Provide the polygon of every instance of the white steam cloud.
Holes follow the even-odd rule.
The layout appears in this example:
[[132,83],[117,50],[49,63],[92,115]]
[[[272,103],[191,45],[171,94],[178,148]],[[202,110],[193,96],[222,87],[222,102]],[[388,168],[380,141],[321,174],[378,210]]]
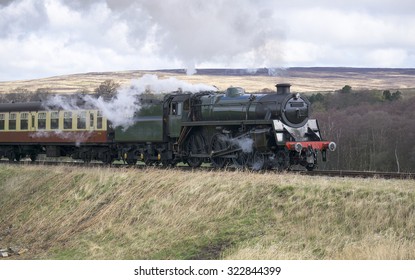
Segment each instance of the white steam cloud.
[[240,137],[242,138],[237,138],[231,139],[231,143],[241,148],[242,152],[247,153],[251,153],[253,150],[253,144],[254,142],[252,138],[246,137]]
[[141,105],[139,102],[137,97],[144,93],[149,92],[155,94],[159,94],[170,93],[176,91],[191,92],[193,93],[203,91],[218,91],[215,87],[203,84],[191,84],[174,78],[160,79],[155,75],[151,75],[147,74],[137,80],[132,80],[130,86],[121,88],[115,97],[108,101],[101,97],[86,96],[82,98],[85,103],[83,106],[78,106],[79,100],[73,99],[67,100],[67,98],[60,96],[56,96],[45,101],[44,105],[48,107],[58,106],[66,110],[82,110],[86,107],[92,107],[102,111],[103,115],[116,127],[122,127],[125,129],[132,125],[134,121],[133,118],[135,112],[138,111]]
[[267,2],[259,4],[260,0],[150,0],[0,0],[0,57],[3,62],[0,66],[0,80],[10,77],[16,79],[23,75],[29,78],[52,75],[130,69],[147,69],[186,68],[188,74],[196,73],[196,68],[220,68],[271,67],[280,66],[282,53],[280,45],[283,27],[275,23],[277,19],[275,9]]

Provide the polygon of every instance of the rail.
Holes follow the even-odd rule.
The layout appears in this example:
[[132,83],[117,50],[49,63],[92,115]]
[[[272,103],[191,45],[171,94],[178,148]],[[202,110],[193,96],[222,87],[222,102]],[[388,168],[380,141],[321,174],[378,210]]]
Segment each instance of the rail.
[[[365,171],[341,170],[316,170],[312,171],[298,170],[292,170],[290,171],[285,171],[289,174],[292,173],[307,176],[315,176],[338,177],[370,178],[397,179],[415,180],[415,173],[409,173]],[[17,162],[17,161],[0,160],[0,164],[24,165],[27,166],[36,165],[55,166],[69,166],[98,167],[103,167],[105,166],[115,168],[131,168],[144,169],[148,167],[144,165],[139,165],[131,166],[123,164],[114,164],[110,165],[99,162],[86,163],[78,161],[39,161],[33,162],[26,160]],[[216,169],[212,167],[199,167],[197,170],[211,171]],[[186,166],[177,166],[176,168],[182,170],[194,170],[193,168]],[[220,170],[235,171],[240,169],[230,166]],[[263,171],[264,172],[273,172],[278,173],[278,171],[271,170]],[[250,172],[258,172],[256,171],[247,171]],[[167,167],[165,168],[171,169],[171,167]]]

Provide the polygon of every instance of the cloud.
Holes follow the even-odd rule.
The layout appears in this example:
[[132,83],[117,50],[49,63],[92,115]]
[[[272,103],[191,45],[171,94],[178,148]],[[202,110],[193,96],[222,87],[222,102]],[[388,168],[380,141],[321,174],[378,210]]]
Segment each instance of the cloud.
[[359,66],[374,67],[388,65],[399,67],[414,67],[415,21],[412,16],[415,5],[415,1],[401,0],[391,1],[381,0],[377,1],[361,0],[343,2],[327,0],[317,0],[312,2],[305,0],[290,1],[252,0],[86,0],[1,0],[0,5],[0,80],[22,79],[92,71],[112,71],[132,69],[144,69],[214,67],[241,67],[246,68],[304,66]]
[[46,9],[43,1],[27,0],[20,1],[6,1],[5,5],[0,11],[1,15],[0,20],[0,38],[5,37],[23,37],[29,35],[29,32],[34,29],[40,29],[45,26],[47,22]]
[[216,0],[209,1],[195,0],[135,1],[92,0],[88,1],[50,0],[17,0],[9,3],[0,10],[5,16],[0,21],[1,32],[0,37],[1,48],[5,62],[0,68],[5,74],[0,79],[12,78],[18,70],[25,70],[19,76],[25,78],[41,76],[51,72],[57,74],[124,69],[190,68],[205,63],[216,63],[230,67],[260,67],[278,65],[281,58],[277,43],[283,35],[279,26],[271,24],[274,20],[272,11],[257,6],[256,1]]
[[[364,2],[359,10],[352,7],[341,10],[338,6],[335,11],[331,6],[305,7],[299,10],[287,9],[284,14],[284,20],[291,18],[296,23],[289,26],[286,33],[287,39],[284,43],[284,61],[288,62],[288,66],[342,66],[365,67],[414,67],[414,61],[410,53],[415,46],[415,20],[410,16],[404,13],[400,14],[391,13],[387,14],[385,10],[379,9],[377,13],[369,13],[361,7],[369,7],[369,2]],[[382,11],[382,15],[377,14]]]

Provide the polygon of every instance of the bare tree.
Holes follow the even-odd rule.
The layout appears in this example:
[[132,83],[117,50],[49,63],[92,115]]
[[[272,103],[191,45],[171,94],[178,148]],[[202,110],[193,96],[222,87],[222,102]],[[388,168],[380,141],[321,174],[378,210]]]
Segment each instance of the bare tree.
[[120,84],[115,82],[112,80],[105,80],[105,81],[101,83],[99,87],[94,90],[95,94],[105,97],[113,97],[115,94],[116,96],[117,91],[120,86]]

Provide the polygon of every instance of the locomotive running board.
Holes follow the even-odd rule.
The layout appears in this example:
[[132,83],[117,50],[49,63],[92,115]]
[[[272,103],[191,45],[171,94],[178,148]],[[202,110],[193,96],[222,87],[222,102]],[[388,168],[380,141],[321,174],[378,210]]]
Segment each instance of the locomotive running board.
[[218,125],[222,126],[231,125],[257,125],[270,124],[273,122],[270,120],[237,120],[235,121],[202,121],[186,122],[182,122],[182,126],[186,127],[199,126],[218,126]]

